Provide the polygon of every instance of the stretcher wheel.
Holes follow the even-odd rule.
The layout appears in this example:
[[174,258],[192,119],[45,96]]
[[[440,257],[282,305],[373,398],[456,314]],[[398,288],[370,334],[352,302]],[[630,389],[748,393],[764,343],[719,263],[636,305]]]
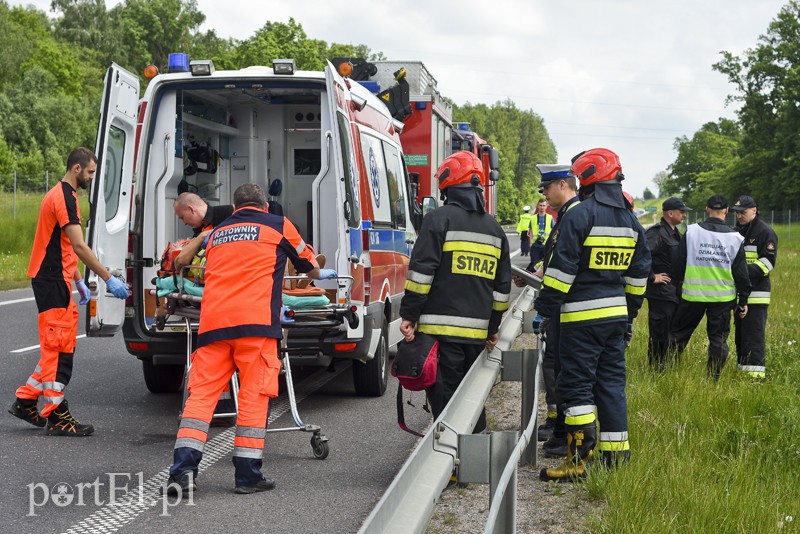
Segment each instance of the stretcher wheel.
[[329,446],[326,439],[324,440],[318,435],[314,435],[311,439],[311,443],[314,456],[318,459],[322,460],[326,458],[329,454]]

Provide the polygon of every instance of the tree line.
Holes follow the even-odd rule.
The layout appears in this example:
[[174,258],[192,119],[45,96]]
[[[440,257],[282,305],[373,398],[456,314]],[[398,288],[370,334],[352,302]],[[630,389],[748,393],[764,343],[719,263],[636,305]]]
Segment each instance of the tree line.
[[800,5],[797,0],[790,0],[770,23],[765,33],[761,35],[756,46],[738,56],[726,51],[721,53],[722,58],[711,67],[726,76],[737,92],[728,97],[728,103],[741,103],[736,120],[724,119],[704,124],[691,138],[684,136],[676,139],[674,146],[677,156],[666,172],[659,173],[654,180],[662,196],[675,194],[683,196],[688,205],[702,208],[710,194],[722,193],[732,200],[742,194],[753,196],[761,209],[796,209],[800,204],[800,75]]
[[[194,0],[127,0],[107,10],[104,0],[52,0],[49,14],[31,7],[12,7],[4,0],[0,0],[0,168],[0,187],[9,189],[16,170],[19,188],[42,191],[45,172],[57,179],[63,172],[64,159],[71,148],[80,145],[92,147],[95,141],[104,72],[113,61],[133,73],[142,73],[147,65],[153,64],[164,70],[169,52],[186,52],[193,58],[212,59],[219,69],[235,69],[253,65],[269,65],[274,58],[293,57],[299,69],[322,70],[327,59],[337,57],[360,57],[370,60],[386,59],[382,52],[374,52],[365,45],[330,43],[308,37],[301,25],[291,18],[288,22],[268,21],[248,39],[239,40],[220,36],[213,30],[199,31],[206,18]],[[556,162],[556,152],[541,118],[533,112],[520,110],[510,100],[491,105],[454,105],[454,119],[472,123],[472,128],[500,150],[499,217],[506,222],[514,219],[522,205],[532,202],[538,177],[534,163]]]

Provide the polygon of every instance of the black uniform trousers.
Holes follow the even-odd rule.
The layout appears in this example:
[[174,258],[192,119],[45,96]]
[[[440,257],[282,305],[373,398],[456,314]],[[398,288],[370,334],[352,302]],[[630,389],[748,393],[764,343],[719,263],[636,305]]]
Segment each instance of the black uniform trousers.
[[730,326],[731,312],[735,306],[736,300],[725,302],[694,302],[682,300],[678,307],[673,320],[670,332],[670,350],[674,350],[677,356],[684,350],[695,330],[705,314],[707,321],[707,334],[709,342],[708,353],[708,370],[717,380],[729,354],[729,350],[727,342],[730,332]]
[[[426,390],[434,418],[438,417],[450,400],[463,379],[484,348],[484,345],[451,342],[439,339],[437,378],[435,384]],[[481,414],[474,428],[475,434],[483,431],[486,427],[485,409]]]
[[748,312],[744,319],[739,318],[738,315],[734,315],[735,335],[734,335],[738,364],[742,366],[756,366],[765,367],[765,333],[768,311],[768,304],[754,304],[748,306]]
[[667,362],[667,357],[669,346],[669,334],[673,318],[678,307],[678,303],[673,301],[652,298],[648,298],[648,322],[649,330],[648,353],[648,360],[651,367],[663,370]]
[[625,388],[626,378],[624,335],[628,320],[599,324],[573,323],[561,323],[559,355],[560,367],[557,379],[558,398],[565,410],[574,406],[596,405],[601,432],[627,432],[627,405]]
[[519,234],[520,236],[520,244],[521,256],[525,256],[529,254],[530,250],[530,242],[529,237],[527,232],[523,232]]
[[538,263],[542,261],[545,255],[545,246],[538,246],[535,244],[531,244],[530,249],[531,264],[535,266]]
[[546,339],[545,352],[543,356],[543,375],[546,391],[546,401],[549,411],[550,405],[555,404],[557,407],[556,425],[554,429],[554,435],[557,437],[566,437],[567,431],[565,425],[565,420],[564,407],[559,398],[557,384],[561,366],[559,354],[560,340],[560,314],[555,314],[551,319],[546,332]]

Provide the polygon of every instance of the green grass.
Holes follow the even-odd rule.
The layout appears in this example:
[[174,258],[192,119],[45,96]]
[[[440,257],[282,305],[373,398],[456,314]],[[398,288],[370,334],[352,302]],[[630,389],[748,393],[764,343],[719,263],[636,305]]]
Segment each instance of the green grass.
[[[38,218],[38,212],[44,193],[18,193],[16,197],[16,217],[14,206],[14,194],[2,192],[0,196],[0,228],[4,228],[0,235],[0,290],[18,288],[30,285],[26,275]],[[86,192],[79,192],[79,199],[81,212],[84,224],[89,214],[88,198]]]
[[799,244],[786,239],[787,227],[777,227],[780,249],[772,283],[772,296],[767,327],[767,381],[753,382],[738,373],[732,332],[729,342],[732,351],[718,384],[706,379],[707,341],[704,322],[698,327],[678,366],[658,375],[648,369],[646,352],[647,332],[647,306],[636,320],[636,334],[628,353],[628,412],[632,458],[629,467],[611,472],[594,470],[587,484],[588,496],[608,504],[592,520],[592,531],[612,533],[711,532],[717,533],[800,532],[800,490],[796,489],[800,472],[800,441],[796,438],[800,424],[800,331],[797,326],[800,305],[794,274],[800,271]]

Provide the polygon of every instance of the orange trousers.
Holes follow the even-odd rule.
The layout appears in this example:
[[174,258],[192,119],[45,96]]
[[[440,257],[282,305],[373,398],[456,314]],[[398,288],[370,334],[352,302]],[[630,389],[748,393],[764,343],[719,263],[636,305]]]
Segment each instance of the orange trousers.
[[38,314],[38,324],[40,347],[40,359],[34,371],[25,384],[16,390],[16,396],[21,399],[36,400],[43,395],[45,403],[41,413],[46,418],[64,399],[64,389],[71,379],[79,316],[77,306],[70,297],[67,308],[52,308]]
[[[198,349],[193,353],[188,385],[189,395],[185,404],[175,445],[175,462],[170,473],[177,474],[196,470],[208,435],[209,424],[221,392],[238,368],[239,374],[238,413],[233,455],[235,465],[237,458],[254,460],[260,465],[266,432],[267,412],[269,399],[278,396],[278,378],[281,363],[278,357],[278,340],[274,338],[249,337],[214,342]],[[194,449],[194,453],[184,449]]]

